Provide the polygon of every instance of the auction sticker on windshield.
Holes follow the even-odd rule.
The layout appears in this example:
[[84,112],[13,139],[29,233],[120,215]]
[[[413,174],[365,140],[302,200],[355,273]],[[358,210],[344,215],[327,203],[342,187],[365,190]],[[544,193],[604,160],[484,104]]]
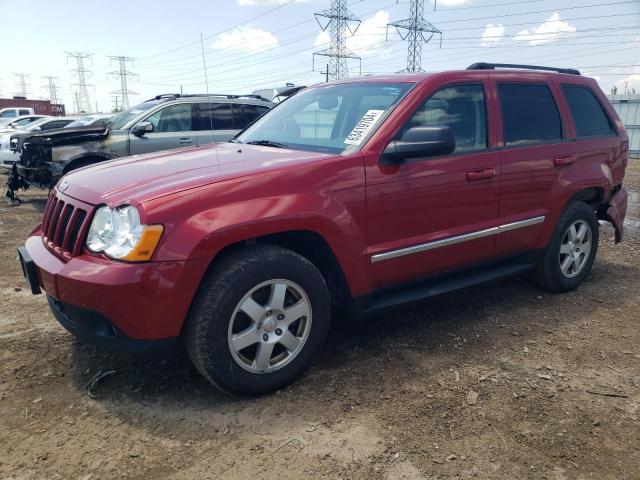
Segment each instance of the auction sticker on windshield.
[[384,112],[384,110],[368,110],[356,125],[344,141],[345,144],[354,145],[360,145],[364,139],[376,124]]

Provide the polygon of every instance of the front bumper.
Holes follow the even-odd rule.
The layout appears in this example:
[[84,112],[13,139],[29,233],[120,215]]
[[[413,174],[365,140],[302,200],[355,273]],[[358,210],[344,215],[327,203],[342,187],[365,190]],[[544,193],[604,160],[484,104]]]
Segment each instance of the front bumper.
[[134,352],[147,349],[141,342],[174,344],[179,336],[193,297],[206,267],[192,261],[176,262],[127,263],[110,260],[85,253],[65,262],[49,251],[36,231],[26,242],[19,256],[32,262],[33,272],[29,282],[28,262],[21,262],[33,293],[38,293],[40,288],[46,291],[52,311],[61,324],[77,337],[103,348],[111,350]]
[[175,350],[178,343],[178,337],[173,337],[161,339],[132,339],[119,330],[111,321],[98,312],[61,302],[50,296],[47,296],[48,303],[54,316],[63,327],[83,342],[93,345],[103,350],[119,353],[124,353],[148,357],[161,357],[169,355]]

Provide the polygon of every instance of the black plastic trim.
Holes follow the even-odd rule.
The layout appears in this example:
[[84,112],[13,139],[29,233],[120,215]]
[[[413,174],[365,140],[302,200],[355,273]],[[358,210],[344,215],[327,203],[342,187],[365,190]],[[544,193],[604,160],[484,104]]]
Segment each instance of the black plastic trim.
[[539,256],[539,251],[533,251],[526,254],[481,264],[471,267],[433,275],[422,279],[399,286],[378,290],[371,294],[353,298],[353,312],[356,317],[365,317],[399,305],[427,299],[431,297],[525,272],[533,268]]

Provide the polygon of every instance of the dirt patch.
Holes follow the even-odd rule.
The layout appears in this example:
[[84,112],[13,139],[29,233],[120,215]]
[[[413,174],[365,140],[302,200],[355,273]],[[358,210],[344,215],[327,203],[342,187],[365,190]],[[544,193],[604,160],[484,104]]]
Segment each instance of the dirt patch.
[[[0,206],[0,405],[0,479],[206,478],[239,479],[305,478],[390,479],[480,478],[619,479],[640,478],[640,335],[637,328],[640,311],[640,231],[628,227],[624,244],[613,245],[611,228],[602,227],[601,246],[593,272],[581,289],[564,295],[552,295],[535,288],[524,277],[497,282],[437,298],[358,323],[337,318],[321,358],[296,384],[275,394],[252,400],[222,395],[198,376],[183,353],[164,361],[145,361],[102,353],[77,342],[52,318],[44,298],[27,293],[15,251],[39,220],[47,192],[35,188],[23,194],[25,201],[20,207]],[[96,400],[89,398],[84,386],[96,373],[112,369],[116,371],[95,388]],[[640,162],[632,164],[628,178],[629,187],[640,191]]]

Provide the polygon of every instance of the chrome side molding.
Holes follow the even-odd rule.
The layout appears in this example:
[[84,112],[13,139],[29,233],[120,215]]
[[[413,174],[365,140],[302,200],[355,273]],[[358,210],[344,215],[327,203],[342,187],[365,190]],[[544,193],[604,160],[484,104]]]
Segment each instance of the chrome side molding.
[[422,244],[404,248],[389,251],[371,256],[371,263],[376,263],[387,260],[426,251],[444,247],[489,236],[496,235],[509,231],[534,225],[544,222],[546,216],[540,216],[527,219],[469,233],[455,236]]

